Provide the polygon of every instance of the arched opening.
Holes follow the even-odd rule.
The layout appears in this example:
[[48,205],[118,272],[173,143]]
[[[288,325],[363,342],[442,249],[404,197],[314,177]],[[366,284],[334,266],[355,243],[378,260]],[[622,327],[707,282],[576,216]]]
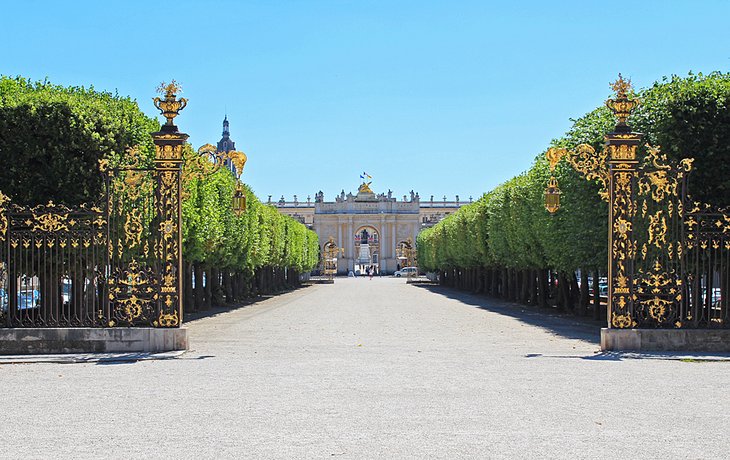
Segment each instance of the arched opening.
[[399,242],[396,246],[397,271],[407,267],[411,267],[415,266],[415,248],[412,239],[408,238],[407,240],[403,240]]
[[354,243],[355,241],[355,258],[354,262],[355,272],[364,275],[370,273],[379,274],[380,268],[380,236],[378,230],[371,226],[364,226],[359,228],[355,234]]

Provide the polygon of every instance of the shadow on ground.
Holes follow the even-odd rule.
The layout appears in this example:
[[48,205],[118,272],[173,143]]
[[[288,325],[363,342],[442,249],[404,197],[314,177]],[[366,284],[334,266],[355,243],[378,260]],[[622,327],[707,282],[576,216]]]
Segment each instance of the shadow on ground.
[[282,291],[276,294],[262,295],[229,305],[215,306],[208,310],[200,310],[192,312],[186,312],[184,316],[184,323],[188,323],[200,319],[219,316],[219,315],[243,309],[258,303],[290,292],[299,291],[311,286],[306,284],[296,289]]
[[444,296],[484,310],[512,317],[526,324],[542,328],[554,334],[565,338],[582,340],[597,344],[600,342],[600,336],[601,322],[584,317],[579,317],[524,305],[508,302],[488,296],[472,294],[452,288],[431,284],[414,284],[412,284],[416,287],[428,290],[435,294]]
[[666,360],[679,361],[687,363],[702,363],[717,362],[730,363],[730,353],[692,352],[662,352],[658,351],[650,352],[633,352],[605,351],[588,356],[572,355],[545,355],[538,353],[525,354],[526,358],[568,359],[578,359],[592,361],[613,361],[636,360]]

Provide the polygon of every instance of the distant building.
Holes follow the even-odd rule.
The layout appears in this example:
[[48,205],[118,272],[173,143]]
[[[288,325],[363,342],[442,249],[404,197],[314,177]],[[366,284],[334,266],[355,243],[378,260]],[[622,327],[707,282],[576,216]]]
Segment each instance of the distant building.
[[447,201],[446,196],[441,200],[434,200],[433,195],[428,201],[423,201],[418,194],[412,191],[400,201],[392,196],[392,192],[376,194],[371,190],[368,183],[362,183],[356,195],[342,191],[333,201],[325,201],[324,195],[321,191],[315,194],[314,201],[310,196],[304,201],[300,201],[296,195],[293,201],[288,201],[282,196],[278,201],[272,202],[270,195],[267,204],[277,207],[281,213],[293,217],[306,225],[318,234],[321,248],[332,237],[338,247],[344,248],[344,253],[338,260],[338,274],[345,274],[350,270],[364,272],[365,266],[375,266],[383,273],[389,274],[400,268],[404,261],[397,258],[396,248],[410,238],[413,243],[421,230],[432,226],[467,203],[460,202],[457,196],[455,201]]

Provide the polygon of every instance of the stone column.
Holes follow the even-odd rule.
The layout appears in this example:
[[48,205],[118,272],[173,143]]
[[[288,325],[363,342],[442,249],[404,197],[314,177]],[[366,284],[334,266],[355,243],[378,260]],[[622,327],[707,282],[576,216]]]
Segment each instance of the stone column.
[[395,257],[395,246],[398,242],[397,237],[397,219],[391,223],[392,235],[392,252],[393,250],[392,256]]
[[354,260],[355,256],[354,253],[353,222],[353,218],[350,216],[348,216],[347,221],[347,234],[346,238],[347,244],[345,252],[347,254],[349,254],[348,266],[348,270],[354,270]]
[[337,228],[338,235],[337,233],[337,245],[340,247],[344,247],[343,236],[342,226],[343,224],[338,220],[336,224]]
[[397,216],[391,223],[391,233],[392,237],[391,252],[391,256],[393,260],[393,272],[397,269],[400,262],[397,258],[396,247],[398,243],[397,234],[397,229],[398,221]]
[[380,221],[380,225],[379,229],[380,235],[380,251],[379,256],[380,270],[385,272],[386,266],[386,253],[387,241],[385,227],[385,218],[381,214]]

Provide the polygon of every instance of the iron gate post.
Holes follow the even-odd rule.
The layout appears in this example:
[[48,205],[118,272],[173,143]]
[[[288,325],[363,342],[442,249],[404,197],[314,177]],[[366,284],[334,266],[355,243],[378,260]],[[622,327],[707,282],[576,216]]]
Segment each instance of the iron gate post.
[[160,312],[155,325],[159,327],[178,327],[182,323],[183,315],[182,282],[182,250],[181,181],[183,158],[183,149],[188,135],[179,131],[173,120],[187,104],[186,98],[177,99],[176,93],[181,89],[174,80],[168,85],[162,85],[161,89],[165,94],[164,99],[154,98],[155,105],[167,120],[159,132],[152,133],[155,150],[155,166],[157,182],[156,200],[158,229],[158,238],[155,249],[158,261],[163,265],[159,269],[161,285],[160,290]]
[[624,80],[619,74],[619,78],[612,86],[617,95],[615,99],[610,99],[605,103],[613,112],[619,121],[613,131],[605,136],[605,144],[607,153],[609,205],[608,221],[610,226],[608,233],[608,282],[607,321],[608,327],[624,328],[636,326],[634,303],[634,259],[636,252],[636,242],[633,237],[633,220],[637,213],[636,185],[638,164],[637,150],[644,134],[632,132],[626,121],[638,102],[627,95],[631,88],[630,82]]

